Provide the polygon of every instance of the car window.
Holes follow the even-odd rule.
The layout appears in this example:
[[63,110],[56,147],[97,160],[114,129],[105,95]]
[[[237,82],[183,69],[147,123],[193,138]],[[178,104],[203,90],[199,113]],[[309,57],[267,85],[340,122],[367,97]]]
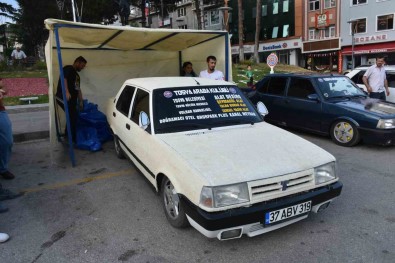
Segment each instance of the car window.
[[395,71],[387,71],[387,79],[389,87],[395,87]]
[[134,102],[131,116],[131,120],[137,124],[139,124],[139,118],[140,112],[144,111],[149,116],[150,116],[149,109],[149,93],[143,90],[139,89],[137,89],[137,90]]
[[116,109],[120,112],[126,116],[128,116],[131,103],[135,89],[135,87],[127,86],[126,85],[118,99],[116,106]]
[[308,95],[316,93],[314,87],[311,82],[311,81],[307,79],[295,78],[291,78],[291,81],[288,90],[287,96],[292,97],[307,99]]
[[347,77],[342,76],[338,77],[332,76],[334,77],[321,77],[317,78],[317,84],[320,91],[325,98],[330,99],[330,98],[356,96],[366,96],[361,89],[357,86]]
[[357,84],[363,84],[363,82],[362,78],[365,72],[367,71],[364,70],[362,70],[359,72],[351,78],[352,81]]
[[279,95],[284,95],[284,93],[286,86],[288,78],[286,77],[272,77],[269,82],[268,85],[266,93],[268,94]]
[[219,86],[202,86],[156,89],[153,93],[153,121],[155,129],[155,133],[168,133],[201,129],[209,129],[222,126],[251,124],[262,121],[260,114],[256,111],[254,106],[250,102],[236,86],[224,85]]

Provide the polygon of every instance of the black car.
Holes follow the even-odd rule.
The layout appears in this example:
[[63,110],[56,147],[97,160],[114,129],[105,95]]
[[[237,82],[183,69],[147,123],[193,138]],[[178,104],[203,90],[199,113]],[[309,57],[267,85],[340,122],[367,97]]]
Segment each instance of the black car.
[[260,101],[264,102],[270,113],[264,118],[268,121],[278,125],[296,128],[324,135],[329,135],[336,144],[344,146],[353,146],[362,140],[366,143],[385,145],[395,145],[395,104],[375,99],[371,99],[348,78],[342,75],[294,74],[272,74],[265,77],[256,84],[256,90],[249,93],[248,96],[253,103]]

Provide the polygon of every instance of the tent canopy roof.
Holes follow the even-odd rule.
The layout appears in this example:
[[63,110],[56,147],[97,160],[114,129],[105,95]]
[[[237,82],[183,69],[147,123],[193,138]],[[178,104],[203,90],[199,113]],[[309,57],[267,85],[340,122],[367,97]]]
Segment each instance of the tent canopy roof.
[[[54,30],[57,28],[62,32],[60,35],[60,45],[62,49],[97,49],[123,50],[127,51],[132,50],[145,50],[168,51],[181,51],[194,46],[211,40],[219,37],[223,37],[228,32],[222,31],[192,30],[158,29],[129,27],[127,26],[113,26],[81,23],[54,19],[45,19],[45,25],[48,30]],[[54,47],[56,46],[56,41],[53,41]]]

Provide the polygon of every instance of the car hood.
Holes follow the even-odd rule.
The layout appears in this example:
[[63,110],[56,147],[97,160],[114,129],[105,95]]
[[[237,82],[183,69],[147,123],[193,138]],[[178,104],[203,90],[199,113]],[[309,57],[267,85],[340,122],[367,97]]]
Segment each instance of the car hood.
[[391,117],[391,116],[395,117],[395,104],[383,101],[377,99],[367,98],[354,98],[350,100],[334,102],[333,103],[349,108],[372,113],[375,115],[382,116]]
[[177,153],[181,161],[186,162],[205,178],[208,184],[214,186],[257,180],[303,171],[336,160],[333,156],[324,150],[313,144],[291,133],[266,123],[262,122],[254,125],[243,125],[217,128],[184,133],[161,134],[157,136],[162,140]]

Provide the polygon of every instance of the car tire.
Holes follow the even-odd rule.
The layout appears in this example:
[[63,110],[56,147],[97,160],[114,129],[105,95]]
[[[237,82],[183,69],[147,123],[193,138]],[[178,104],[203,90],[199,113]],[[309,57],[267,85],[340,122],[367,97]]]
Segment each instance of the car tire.
[[117,136],[115,135],[113,136],[114,140],[114,146],[115,152],[117,157],[121,159],[125,159],[125,155],[121,147],[120,146],[119,140]]
[[166,217],[169,222],[173,227],[180,228],[186,228],[189,224],[188,220],[180,202],[179,196],[170,180],[165,176],[162,181],[161,188],[161,194],[162,202]]
[[337,144],[343,146],[350,147],[355,145],[360,141],[360,137],[359,132],[356,126],[351,122],[347,120],[338,120],[331,126],[330,135],[333,141]]

